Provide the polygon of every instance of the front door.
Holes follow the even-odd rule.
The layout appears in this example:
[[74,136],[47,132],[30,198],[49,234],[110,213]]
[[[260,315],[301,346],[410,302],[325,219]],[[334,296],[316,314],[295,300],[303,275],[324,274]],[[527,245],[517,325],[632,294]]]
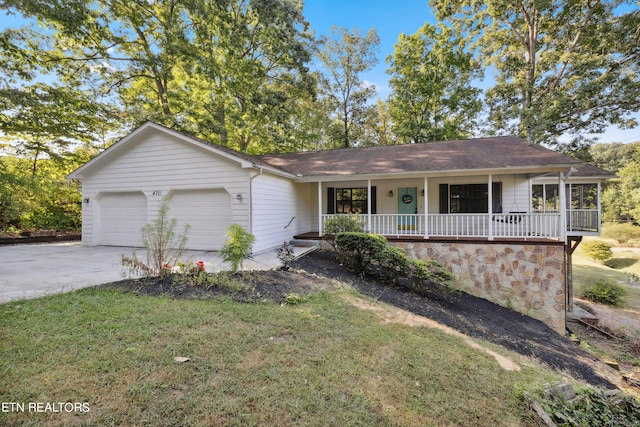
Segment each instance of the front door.
[[398,209],[398,230],[415,230],[416,219],[415,214],[417,214],[417,187],[408,187],[406,188],[398,188],[397,193],[398,201],[397,199]]

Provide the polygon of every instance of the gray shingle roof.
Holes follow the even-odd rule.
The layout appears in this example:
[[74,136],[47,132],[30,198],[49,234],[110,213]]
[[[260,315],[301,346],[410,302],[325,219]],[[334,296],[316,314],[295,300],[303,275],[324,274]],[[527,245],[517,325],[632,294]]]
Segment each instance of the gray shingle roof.
[[258,162],[299,175],[310,176],[389,174],[403,173],[484,170],[512,168],[563,167],[580,165],[582,162],[536,144],[531,144],[520,138],[509,136],[503,137],[483,138],[414,144],[369,147],[256,156]]

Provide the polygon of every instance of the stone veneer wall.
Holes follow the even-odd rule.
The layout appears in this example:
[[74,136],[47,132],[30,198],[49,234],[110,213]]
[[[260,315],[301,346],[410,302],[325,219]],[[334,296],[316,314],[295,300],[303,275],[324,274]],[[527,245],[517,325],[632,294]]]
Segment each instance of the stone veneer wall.
[[413,242],[391,241],[390,244],[403,248],[411,258],[436,260],[447,266],[458,279],[456,285],[469,294],[482,298],[542,321],[561,334],[565,334],[564,279],[565,272],[564,255],[564,247],[562,243],[543,244],[539,243],[459,242]]

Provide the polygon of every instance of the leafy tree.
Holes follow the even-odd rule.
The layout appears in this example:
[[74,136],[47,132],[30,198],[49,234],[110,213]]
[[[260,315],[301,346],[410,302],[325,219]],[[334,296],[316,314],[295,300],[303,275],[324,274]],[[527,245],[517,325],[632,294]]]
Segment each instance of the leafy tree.
[[635,151],[640,147],[640,142],[627,144],[623,143],[602,143],[596,144],[590,147],[589,152],[591,158],[590,162],[601,168],[611,172],[616,173],[630,161],[631,161]]
[[361,135],[363,124],[371,110],[368,102],[375,92],[375,88],[361,80],[361,74],[376,65],[378,61],[377,54],[380,40],[375,29],[370,29],[364,37],[357,29],[348,30],[344,28],[333,26],[329,35],[321,38],[321,47],[318,53],[318,58],[325,70],[322,82],[323,94],[326,98],[335,118],[340,124],[339,145],[346,147],[355,146],[363,141]]
[[6,2],[13,9],[40,20],[55,36],[36,53],[40,63],[66,77],[72,76],[85,84],[99,85],[103,94],[117,94],[112,100],[126,111],[125,119],[134,124],[152,120],[246,152],[252,144],[268,146],[270,150],[293,141],[283,138],[295,112],[292,100],[310,95],[315,83],[308,75],[305,63],[309,61],[307,26],[302,17],[302,3],[285,0],[167,0],[145,1],[105,0],[76,0],[53,6],[47,0],[26,0],[22,2]]
[[469,135],[474,125],[474,119],[482,108],[479,96],[480,90],[471,86],[470,81],[478,75],[478,68],[470,53],[466,52],[463,41],[449,28],[426,24],[412,35],[401,34],[392,55],[387,58],[389,66],[390,82],[393,92],[389,100],[394,133],[406,143],[410,142],[421,143],[430,141],[463,138]]
[[80,184],[66,179],[66,175],[88,160],[96,151],[82,148],[77,149],[70,155],[63,159],[43,159],[39,161],[38,172],[35,176],[31,171],[31,160],[12,156],[0,156],[0,179],[3,184],[0,188],[0,230],[22,230],[39,229],[68,230],[79,229],[81,222],[81,201]]
[[374,107],[370,109],[369,113],[365,122],[363,144],[366,145],[394,145],[399,143],[398,139],[393,131],[393,121],[388,103],[378,98]]
[[438,18],[450,24],[474,46],[485,67],[496,71],[496,84],[485,93],[493,125],[496,129],[525,136],[530,125],[535,142],[557,143],[557,136],[568,134],[573,136],[572,145],[579,145],[585,133],[601,133],[608,125],[635,126],[630,114],[640,109],[639,51],[638,46],[640,12],[636,9],[621,16],[615,15],[618,6],[634,4],[632,0],[590,1],[586,0],[555,2],[519,0],[515,2],[503,0],[431,0]]
[[42,83],[14,88],[10,87],[0,88],[0,140],[6,141],[5,150],[22,157],[31,159],[31,174],[36,175],[39,159],[60,159],[66,155],[69,148],[80,143],[91,144],[97,137],[98,133],[103,135],[114,128],[115,112],[105,104],[97,102],[88,91],[68,87],[52,86]]

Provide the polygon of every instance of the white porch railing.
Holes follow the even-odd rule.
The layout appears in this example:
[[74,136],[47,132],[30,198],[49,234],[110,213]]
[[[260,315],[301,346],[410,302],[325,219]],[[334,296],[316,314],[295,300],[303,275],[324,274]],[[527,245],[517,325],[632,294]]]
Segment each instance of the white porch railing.
[[[546,213],[520,213],[474,214],[420,214],[410,215],[388,214],[371,214],[371,224],[369,224],[369,215],[359,215],[359,219],[365,229],[375,233],[387,236],[404,237],[425,237],[434,236],[449,237],[522,238],[540,237],[557,239],[562,237],[561,228],[561,217],[559,212]],[[322,221],[323,230],[325,221],[335,215],[322,214]]]
[[567,227],[568,231],[591,232],[600,232],[600,217],[597,210],[587,209],[572,209],[567,212]]

